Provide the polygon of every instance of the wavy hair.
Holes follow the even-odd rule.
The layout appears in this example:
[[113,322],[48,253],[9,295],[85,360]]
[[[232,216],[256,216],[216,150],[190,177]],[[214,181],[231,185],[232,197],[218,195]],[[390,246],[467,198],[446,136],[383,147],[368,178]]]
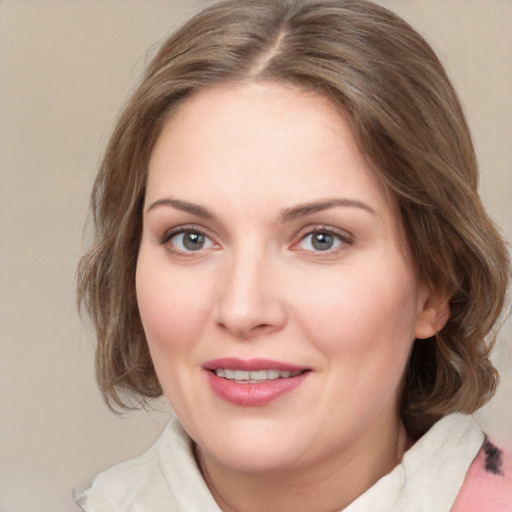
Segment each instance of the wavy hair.
[[432,339],[415,341],[404,377],[399,413],[410,435],[417,438],[439,418],[453,411],[472,413],[491,397],[497,385],[497,373],[488,358],[495,338],[491,334],[502,309],[510,272],[509,257],[502,237],[484,209],[477,192],[478,167],[469,130],[458,97],[438,58],[424,39],[405,22],[385,8],[363,0],[225,0],[204,9],[167,40],[149,64],[139,86],[120,115],[107,148],[93,189],[91,205],[95,234],[94,245],[81,260],[78,269],[78,302],[91,316],[98,336],[96,367],[98,383],[108,404],[129,407],[128,397],[135,397],[141,403],[162,393],[150,356],[138,311],[135,290],[135,269],[142,228],[142,211],[149,158],[164,123],[192,92],[214,85],[252,81],[288,82],[323,94],[347,114],[362,152],[376,165],[376,173],[396,205],[403,236],[419,279],[435,290],[443,290],[450,298],[451,317],[445,327]]

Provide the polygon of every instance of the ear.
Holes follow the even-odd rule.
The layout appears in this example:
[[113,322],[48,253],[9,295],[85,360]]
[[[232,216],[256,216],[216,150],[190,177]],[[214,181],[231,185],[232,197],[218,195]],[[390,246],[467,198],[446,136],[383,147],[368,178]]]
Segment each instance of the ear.
[[423,302],[423,306],[418,315],[415,330],[415,337],[419,339],[425,339],[435,335],[445,326],[451,315],[449,303],[449,298],[447,294],[429,292]]

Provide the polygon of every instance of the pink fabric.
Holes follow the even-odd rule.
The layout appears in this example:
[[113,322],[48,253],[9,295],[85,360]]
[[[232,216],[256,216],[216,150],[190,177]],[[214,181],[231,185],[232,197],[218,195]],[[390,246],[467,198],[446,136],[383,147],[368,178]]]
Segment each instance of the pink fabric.
[[503,452],[487,439],[470,467],[464,482],[451,512],[512,512],[512,453]]

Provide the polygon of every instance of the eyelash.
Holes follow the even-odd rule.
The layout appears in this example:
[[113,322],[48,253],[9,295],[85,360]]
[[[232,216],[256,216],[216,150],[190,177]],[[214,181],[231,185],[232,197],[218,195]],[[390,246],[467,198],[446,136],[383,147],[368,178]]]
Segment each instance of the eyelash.
[[[299,240],[293,244],[292,248],[298,246],[307,239],[307,237],[314,235],[323,234],[334,237],[339,243],[335,248],[331,249],[331,248],[324,250],[307,250],[307,252],[311,252],[320,255],[334,255],[343,250],[348,246],[352,246],[354,243],[354,237],[348,232],[342,232],[331,227],[323,225],[318,226],[309,227],[299,234]],[[299,248],[292,250],[301,250]]]
[[159,245],[166,245],[170,251],[174,254],[181,256],[188,257],[193,256],[195,252],[200,252],[202,248],[200,248],[196,251],[192,250],[181,250],[174,247],[172,243],[170,243],[173,238],[181,234],[193,234],[201,236],[208,240],[213,244],[214,243],[211,238],[206,234],[204,230],[198,228],[193,226],[180,226],[180,227],[172,229],[164,233],[164,235],[158,241]]
[[[321,255],[330,255],[335,254],[354,244],[354,238],[350,233],[342,232],[327,226],[321,226],[309,227],[299,234],[299,240],[291,245],[293,251],[298,251],[302,249],[296,247],[306,240],[308,236],[323,234],[334,237],[339,243],[334,249],[318,250],[306,250],[306,252],[315,253]],[[180,256],[189,257],[202,251],[202,247],[196,251],[192,250],[184,250],[176,249],[172,244],[168,243],[176,236],[182,234],[195,234],[201,236],[210,241],[210,243],[215,244],[205,231],[194,226],[181,226],[167,231],[158,241],[159,245],[164,245],[168,246],[170,251],[175,254]]]

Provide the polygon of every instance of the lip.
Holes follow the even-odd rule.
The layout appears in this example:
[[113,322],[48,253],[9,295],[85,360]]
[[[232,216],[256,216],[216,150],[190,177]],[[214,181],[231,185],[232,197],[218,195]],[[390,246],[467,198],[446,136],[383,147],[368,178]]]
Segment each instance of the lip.
[[[220,398],[234,405],[250,407],[264,406],[292,392],[305,381],[311,372],[307,368],[272,360],[262,359],[241,360],[236,358],[222,358],[209,361],[203,365],[210,388]],[[254,371],[263,370],[273,370],[294,372],[303,371],[299,375],[292,377],[252,383],[242,383],[216,376],[214,371],[220,368],[226,368],[236,370]]]
[[236,370],[254,371],[263,370],[272,370],[296,372],[310,369],[306,367],[301,367],[287,363],[273,360],[258,358],[259,359],[242,360],[237,358],[227,357],[208,361],[202,365],[204,369],[213,371],[220,368],[226,368]]

